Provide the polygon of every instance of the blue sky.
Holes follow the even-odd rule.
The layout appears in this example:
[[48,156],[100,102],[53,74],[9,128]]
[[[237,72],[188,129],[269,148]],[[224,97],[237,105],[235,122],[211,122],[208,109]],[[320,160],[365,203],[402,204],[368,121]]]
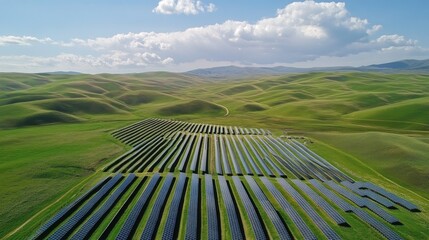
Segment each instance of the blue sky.
[[92,73],[107,72],[139,72],[159,70],[174,71],[185,71],[191,69],[227,65],[254,66],[274,66],[279,65],[303,67],[348,65],[357,66],[409,58],[422,59],[429,58],[429,35],[426,30],[429,19],[426,12],[429,7],[429,1],[417,0],[345,0],[340,2],[267,0],[263,1],[173,0],[76,0],[72,1],[56,0],[0,0],[0,71],[31,72],[68,70]]

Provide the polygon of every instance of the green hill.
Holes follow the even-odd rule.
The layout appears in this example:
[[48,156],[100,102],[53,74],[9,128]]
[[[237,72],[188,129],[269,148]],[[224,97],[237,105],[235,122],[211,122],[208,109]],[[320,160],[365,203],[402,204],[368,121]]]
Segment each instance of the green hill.
[[410,136],[389,133],[375,132],[366,132],[362,133],[349,133],[345,134],[329,133],[317,133],[315,136],[325,142],[337,148],[354,156],[366,165],[395,182],[405,187],[417,188],[418,193],[428,197],[428,192],[425,190],[429,188],[429,183],[427,180],[429,173],[427,151],[429,144],[425,138],[417,138]]
[[429,129],[429,119],[426,115],[429,111],[429,98],[420,98],[402,101],[386,105],[363,110],[351,113],[345,116],[355,119],[374,120],[379,122],[378,125],[383,125],[383,122],[387,122],[395,124],[398,128],[421,128],[427,130]]
[[248,103],[250,104],[246,104],[242,106],[241,110],[244,112],[245,112],[262,111],[267,109],[268,108],[260,104]]
[[[424,209],[419,218],[410,218],[408,222],[425,220],[429,222],[427,211],[429,207],[428,179],[429,169],[429,119],[426,115],[429,109],[429,76],[422,74],[401,74],[329,72],[317,72],[297,74],[253,76],[240,79],[205,79],[193,75],[160,72],[136,74],[24,74],[0,73],[0,175],[3,179],[0,184],[0,239],[61,197],[73,197],[104,176],[99,170],[109,162],[129,148],[110,136],[111,131],[148,117],[170,118],[195,122],[263,128],[268,129],[278,136],[284,134],[310,137],[314,143],[309,146],[340,169],[358,178],[371,180],[413,200]],[[15,236],[26,238],[25,234],[20,232]],[[404,226],[405,233],[413,233]],[[53,204],[58,206],[64,203],[59,201]],[[357,239],[363,235],[355,234]]]
[[156,102],[172,102],[177,99],[176,98],[167,94],[160,93],[155,91],[142,91],[130,92],[128,91],[116,98],[120,101],[128,105],[132,106],[136,106],[142,104],[146,104]]
[[159,111],[160,114],[164,116],[174,117],[178,115],[189,115],[194,114],[198,115],[217,116],[221,116],[225,115],[225,109],[220,106],[206,101],[198,100],[193,100],[185,103],[177,104],[162,108]]

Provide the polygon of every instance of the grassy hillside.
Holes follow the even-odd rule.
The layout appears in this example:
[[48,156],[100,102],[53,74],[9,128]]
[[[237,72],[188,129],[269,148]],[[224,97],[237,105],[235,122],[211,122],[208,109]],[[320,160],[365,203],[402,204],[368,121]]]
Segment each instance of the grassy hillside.
[[404,187],[412,189],[421,195],[429,199],[429,194],[427,190],[429,186],[427,179],[429,173],[427,151],[429,148],[429,143],[424,141],[424,139],[412,137],[404,135],[376,132],[366,132],[362,133],[349,133],[345,134],[331,133],[318,133],[313,136],[332,146],[355,157],[367,166],[393,181]]
[[105,123],[101,124],[91,123],[89,124],[60,124],[45,126],[38,126],[4,130],[0,130],[0,175],[3,179],[0,183],[0,191],[2,206],[0,213],[0,236],[4,236],[8,232],[38,212],[44,206],[50,203],[85,178],[93,174],[100,164],[105,164],[107,160],[123,151],[124,147],[119,146],[117,142],[107,134],[107,130],[116,128],[119,124]]
[[108,74],[92,75],[15,74],[9,73],[0,74],[0,175],[3,179],[0,184],[0,201],[4,207],[0,208],[0,238],[23,223],[28,218],[50,204],[73,186],[87,178],[127,148],[108,135],[112,130],[146,117],[160,117],[218,124],[268,128],[277,135],[284,134],[311,136],[315,141],[310,147],[351,175],[373,180],[381,185],[397,184],[403,187],[395,190],[402,194],[412,195],[421,204],[428,204],[429,174],[429,121],[425,114],[429,108],[429,76],[408,74],[344,73],[316,73],[269,76],[237,80],[219,81],[203,79],[188,75],[159,72],[154,73],[119,75]]
[[[402,128],[413,128],[413,126],[419,127],[419,124],[423,128],[429,124],[429,119],[423,114],[429,112],[429,98],[425,98],[421,98],[406,100],[396,103],[385,105],[351,113],[347,117],[354,119],[373,120],[377,120],[387,122],[397,122],[396,126]],[[384,123],[380,123],[381,126]]]
[[217,116],[221,116],[225,114],[223,107],[220,106],[212,103],[201,100],[193,100],[188,102],[177,104],[176,104],[159,109],[159,114],[164,116],[171,117],[176,117],[179,115],[188,115],[201,114]]

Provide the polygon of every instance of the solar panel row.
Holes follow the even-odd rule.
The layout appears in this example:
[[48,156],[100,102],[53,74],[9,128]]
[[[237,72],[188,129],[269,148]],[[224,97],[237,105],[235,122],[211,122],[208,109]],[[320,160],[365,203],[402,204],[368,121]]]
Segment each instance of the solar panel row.
[[203,139],[203,135],[199,134],[198,137],[198,138],[194,152],[192,156],[191,167],[190,165],[190,170],[195,173],[197,171],[197,167],[198,161],[200,158],[201,144]]
[[174,178],[172,173],[169,173],[165,178],[162,188],[161,188],[155,201],[155,203],[152,207],[151,212],[144,228],[140,239],[153,239],[160,220],[160,215],[164,208],[166,200],[167,200],[167,195],[169,194]]
[[168,213],[166,224],[164,228],[163,233],[162,239],[173,239],[177,236],[178,228],[179,224],[177,224],[178,219],[180,215],[181,207],[183,201],[183,197],[186,181],[186,176],[184,173],[180,173],[179,177],[173,197]]
[[387,208],[394,208],[394,203],[386,198],[373,192],[369,190],[360,189],[357,187],[352,183],[348,181],[342,181],[341,184],[345,186],[352,191],[362,197],[366,197],[375,201]]
[[112,189],[120,180],[123,176],[121,174],[117,174],[104,185],[89,201],[72,216],[51,235],[48,239],[53,240],[62,239],[68,236],[82,221],[84,219],[89,215],[102,200]]
[[222,196],[223,201],[225,205],[228,218],[229,222],[229,227],[231,231],[231,239],[244,239],[244,236],[242,231],[241,222],[239,215],[239,213],[237,212],[235,204],[230,192],[229,187],[227,182],[223,176],[219,176],[218,179]]
[[348,224],[344,218],[323,198],[308,186],[302,181],[297,179],[293,179],[292,182],[301,190],[306,193],[307,196],[319,207],[328,215],[334,220],[336,224],[341,225],[348,226]]
[[42,239],[45,237],[57,226],[75,210],[85,201],[101,188],[111,177],[107,177],[98,183],[93,187],[85,193],[70,204],[62,209],[53,217],[40,227],[31,239],[37,240]]
[[279,204],[289,217],[297,228],[304,239],[316,239],[316,237],[312,231],[310,229],[307,224],[296,210],[286,199],[276,187],[267,178],[263,177],[261,179],[263,183],[274,197]]
[[357,182],[353,184],[356,184],[361,188],[369,189],[381,195],[402,206],[410,211],[416,212],[420,211],[418,207],[410,202],[382,188],[381,187],[369,182],[361,183],[363,182]]
[[186,227],[186,232],[185,239],[188,240],[195,240],[199,238],[199,211],[200,207],[199,198],[199,176],[196,174],[192,174],[191,186],[190,199],[188,207],[188,213]]
[[327,181],[326,183],[333,189],[360,207],[366,207],[386,221],[392,224],[400,224],[399,220],[398,220],[394,217],[383,210],[381,209],[373,203],[365,199],[350,192],[343,188],[338,184],[332,181]]
[[328,239],[341,239],[340,237],[326,222],[313,208],[301,195],[298,191],[297,191],[287,182],[283,179],[278,179],[278,180],[281,185],[292,197],[310,218],[315,223]]
[[255,195],[256,197],[256,201],[258,201],[261,205],[268,217],[275,227],[280,238],[281,239],[288,240],[292,239],[292,237],[289,232],[283,221],[279,216],[276,210],[267,198],[265,194],[259,187],[253,178],[249,176],[244,177],[248,183],[250,187],[250,188]]
[[104,229],[100,237],[98,238],[103,239],[107,239],[111,233],[113,229],[117,226],[120,219],[124,214],[125,212],[134,200],[143,185],[147,179],[147,177],[145,177],[138,181],[138,182],[134,188],[114,215],[111,219],[108,224]]
[[147,205],[160,178],[160,175],[157,173],[151,177],[151,179],[139,198],[139,199],[128,216],[116,238],[118,240],[125,240],[130,238],[133,234],[135,230],[141,219],[140,218],[144,211]]
[[397,233],[393,231],[389,228],[375,219],[369,214],[362,209],[352,206],[341,199],[336,195],[316,180],[309,180],[311,184],[315,187],[321,192],[329,199],[336,204],[345,211],[349,211],[354,213],[364,222],[370,225],[388,239],[402,239]]
[[245,188],[244,187],[241,182],[240,178],[236,176],[232,177],[236,190],[237,188],[239,198],[240,198],[246,210],[247,215],[250,222],[256,239],[267,239],[266,233],[260,218],[253,204],[251,199],[248,195]]
[[214,188],[212,176],[207,174],[206,176],[205,174],[205,183],[206,205],[207,216],[208,230],[208,236],[207,236],[209,240],[213,240],[220,239],[219,233],[220,231],[218,218],[217,203],[217,199]]
[[107,213],[111,210],[114,205],[128,188],[131,184],[136,178],[135,174],[130,174],[125,180],[108,199],[102,206],[102,207],[97,210],[97,212],[92,215],[80,228],[71,238],[73,240],[79,240],[88,238],[93,231],[94,231],[97,226],[103,219]]

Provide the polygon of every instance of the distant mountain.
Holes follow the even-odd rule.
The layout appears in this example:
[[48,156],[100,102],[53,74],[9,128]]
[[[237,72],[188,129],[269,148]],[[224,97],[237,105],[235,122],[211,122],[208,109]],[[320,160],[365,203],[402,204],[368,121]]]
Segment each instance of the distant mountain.
[[302,73],[320,71],[352,71],[356,69],[349,67],[342,67],[320,68],[298,68],[281,66],[271,67],[249,67],[227,66],[224,67],[218,67],[201,69],[197,69],[186,72],[186,74],[195,75],[200,77],[213,78],[240,78],[252,76],[271,75],[279,75],[287,73]]
[[369,69],[390,70],[394,70],[419,71],[423,70],[424,71],[429,71],[429,59],[425,60],[405,60],[392,62],[381,64],[370,65],[362,68]]
[[330,67],[308,68],[298,68],[281,66],[273,67],[249,67],[227,66],[201,69],[197,69],[186,72],[186,74],[193,75],[201,77],[218,79],[225,78],[242,78],[251,76],[272,75],[279,75],[289,73],[325,72],[342,72],[346,71],[367,72],[384,72],[391,73],[412,72],[429,74],[429,59],[427,60],[405,60],[373,65],[358,67]]
[[78,75],[83,74],[83,73],[72,71],[56,71],[54,72],[46,72],[40,73],[38,74],[47,75]]
[[257,75],[274,75],[286,73],[299,71],[301,69],[289,67],[247,67],[227,66],[222,67],[216,67],[212,68],[198,69],[187,72],[187,74],[195,75],[205,77],[215,78],[234,77],[239,77]]

